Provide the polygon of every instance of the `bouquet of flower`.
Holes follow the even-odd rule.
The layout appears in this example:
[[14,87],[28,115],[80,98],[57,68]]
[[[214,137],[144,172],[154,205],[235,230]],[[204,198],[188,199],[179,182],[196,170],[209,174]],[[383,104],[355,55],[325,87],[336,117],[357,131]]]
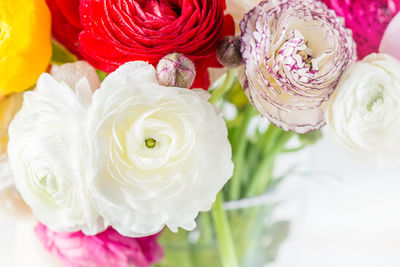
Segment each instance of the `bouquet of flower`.
[[[400,0],[267,0],[262,2],[253,0],[1,0],[0,9],[0,204],[5,212],[22,215],[32,214],[39,221],[34,231],[46,250],[57,257],[65,266],[82,267],[114,266],[118,267],[147,266],[262,266],[275,258],[277,249],[286,236],[288,223],[267,220],[277,203],[263,202],[285,176],[276,176],[274,169],[276,159],[283,153],[294,153],[316,142],[321,137],[320,128],[327,124],[333,137],[348,151],[363,160],[374,161],[383,167],[398,163],[400,146],[400,120],[396,110],[400,107],[400,39],[396,34],[400,29]],[[294,139],[297,146],[287,146]]]

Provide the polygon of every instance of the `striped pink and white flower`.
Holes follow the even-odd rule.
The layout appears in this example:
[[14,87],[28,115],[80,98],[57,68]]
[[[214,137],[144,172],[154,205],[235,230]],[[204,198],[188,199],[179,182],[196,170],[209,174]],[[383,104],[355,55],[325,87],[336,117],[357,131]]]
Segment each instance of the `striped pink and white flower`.
[[262,2],[248,13],[244,17],[240,24],[242,45],[241,50],[245,64],[242,74],[241,82],[251,102],[262,115],[281,128],[299,133],[303,133],[321,128],[325,124],[324,115],[325,102],[333,92],[341,75],[356,58],[356,48],[351,31],[345,28],[343,20],[336,16],[335,12],[321,2],[309,0],[271,0]]

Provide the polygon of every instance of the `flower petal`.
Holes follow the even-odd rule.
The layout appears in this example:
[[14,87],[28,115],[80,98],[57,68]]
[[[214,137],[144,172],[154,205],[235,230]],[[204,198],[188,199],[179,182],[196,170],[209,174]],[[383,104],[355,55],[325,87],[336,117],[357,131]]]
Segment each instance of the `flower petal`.
[[379,49],[380,52],[388,54],[396,58],[400,61],[400,13],[398,13],[392,20],[389,24],[383,36]]

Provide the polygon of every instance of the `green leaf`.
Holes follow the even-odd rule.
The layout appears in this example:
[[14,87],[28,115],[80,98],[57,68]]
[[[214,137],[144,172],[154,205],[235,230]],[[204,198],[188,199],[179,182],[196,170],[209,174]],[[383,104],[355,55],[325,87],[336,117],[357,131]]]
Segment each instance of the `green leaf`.
[[104,80],[107,75],[107,73],[100,70],[96,69],[97,74],[101,82]]
[[69,63],[77,61],[77,57],[66,49],[66,48],[59,43],[54,40],[52,40],[52,46],[53,52],[51,60],[52,63],[59,65],[67,63]]

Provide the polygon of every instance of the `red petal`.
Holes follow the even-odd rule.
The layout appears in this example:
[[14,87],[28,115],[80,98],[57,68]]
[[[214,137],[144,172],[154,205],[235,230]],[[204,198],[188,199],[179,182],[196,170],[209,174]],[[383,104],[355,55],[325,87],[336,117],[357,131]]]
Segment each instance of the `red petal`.
[[192,59],[199,68],[198,77],[195,82],[195,87],[208,88],[209,84],[208,79],[207,67],[221,67],[216,58],[216,51],[218,43],[225,35],[234,35],[234,23],[231,15],[224,16],[225,0],[170,0],[158,1],[150,0],[146,1],[124,0],[80,0],[80,13],[83,30],[79,38],[81,55],[96,67],[108,72],[112,71],[120,65],[129,61],[140,60],[147,61],[155,66],[166,53],[180,52]]
[[52,33],[55,39],[57,40],[73,53],[79,55],[78,46],[79,46],[78,37],[79,34],[82,29],[80,25],[80,21],[78,9],[79,0],[46,0],[47,3],[52,15]]

